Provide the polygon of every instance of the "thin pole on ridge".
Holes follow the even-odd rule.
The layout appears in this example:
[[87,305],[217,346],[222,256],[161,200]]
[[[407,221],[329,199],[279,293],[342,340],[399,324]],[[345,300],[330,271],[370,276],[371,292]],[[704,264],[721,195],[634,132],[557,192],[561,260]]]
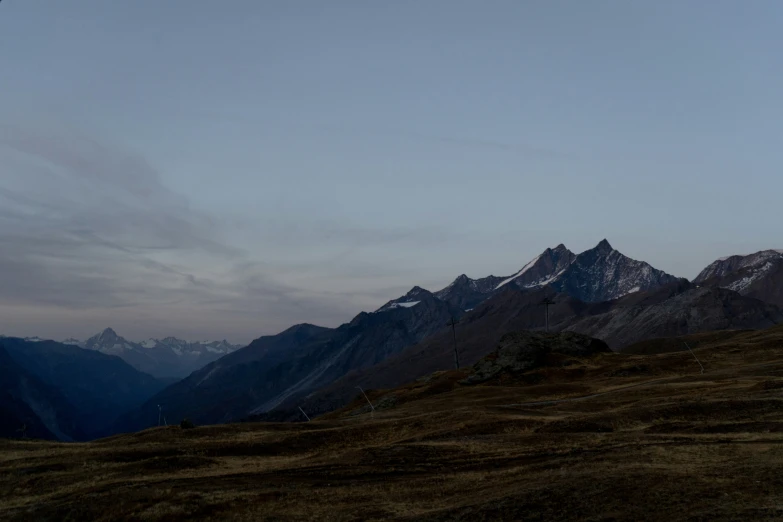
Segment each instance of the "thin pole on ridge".
[[541,303],[541,305],[545,306],[545,331],[549,333],[549,306],[555,304],[553,300],[548,297],[546,297]]
[[457,341],[455,325],[456,327],[457,322],[452,315],[450,322],[446,325],[452,327],[453,339],[454,360],[455,368],[458,369],[460,368],[459,357],[457,346]]

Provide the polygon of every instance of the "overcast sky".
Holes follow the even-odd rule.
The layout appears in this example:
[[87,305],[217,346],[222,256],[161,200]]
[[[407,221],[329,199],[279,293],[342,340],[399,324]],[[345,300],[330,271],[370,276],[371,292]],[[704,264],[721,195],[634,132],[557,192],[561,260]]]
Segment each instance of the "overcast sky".
[[0,3],[0,334],[83,338],[109,325],[131,339],[171,335],[245,342],[304,321],[335,327],[363,310],[371,311],[417,284],[436,291],[463,272],[472,277],[511,274],[547,247],[563,243],[578,253],[606,237],[621,252],[674,274],[691,278],[718,256],[782,247],[781,212],[783,149],[783,3],[778,1],[424,0],[367,1],[149,0],[6,0]]

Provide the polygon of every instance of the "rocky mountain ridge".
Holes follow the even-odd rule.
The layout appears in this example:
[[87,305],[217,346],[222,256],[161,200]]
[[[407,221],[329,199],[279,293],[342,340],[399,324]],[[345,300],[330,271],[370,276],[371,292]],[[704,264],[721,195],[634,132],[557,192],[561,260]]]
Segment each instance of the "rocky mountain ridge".
[[161,339],[150,339],[140,342],[130,341],[119,335],[111,328],[110,327],[83,342],[71,339],[67,343],[111,355],[117,355],[139,370],[160,378],[182,378],[225,355],[237,350],[242,346],[230,344],[226,341],[185,341],[172,336]]
[[734,291],[746,296],[751,297],[783,307],[783,250],[770,250],[761,251],[748,255],[735,255],[716,260],[708,266],[694,279],[694,283],[704,285],[714,285]]
[[[673,282],[679,278],[654,268],[645,262],[632,259],[615,250],[605,238],[593,248],[576,255],[562,244],[547,249],[511,276],[501,277],[492,275],[474,280],[462,273],[450,285],[431,294],[464,311],[469,311],[487,299],[509,288],[529,290],[551,286],[559,292],[567,294],[584,302],[599,302],[613,300],[632,293],[652,290]],[[382,312],[394,306],[413,306],[416,302],[416,295],[427,291],[417,286],[405,295],[387,303],[376,312]]]

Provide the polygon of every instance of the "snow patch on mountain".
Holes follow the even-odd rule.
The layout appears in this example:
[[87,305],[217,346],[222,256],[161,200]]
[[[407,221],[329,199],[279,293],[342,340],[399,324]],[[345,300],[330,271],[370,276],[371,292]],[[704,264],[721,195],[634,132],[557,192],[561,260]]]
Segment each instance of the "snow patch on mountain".
[[[698,284],[714,278],[723,278],[734,272],[737,272],[744,269],[753,270],[761,270],[768,271],[770,267],[766,267],[767,262],[777,260],[783,260],[783,250],[770,249],[743,256],[739,255],[730,256],[718,259],[706,267],[693,281]],[[742,285],[738,280],[731,284],[736,284],[738,288],[747,288],[755,279],[751,275],[747,275],[748,281]]]
[[555,281],[564,274],[567,269],[563,269],[549,277],[524,285],[524,288],[536,288],[545,286]]
[[544,255],[542,254],[537,257],[528,263],[518,272],[512,276],[504,280],[497,285],[495,289],[498,289],[521,276],[531,269],[541,258]]
[[397,307],[409,308],[413,307],[419,304],[422,301],[412,301],[410,302],[402,302],[394,303],[389,307],[392,308],[399,308]]
[[764,265],[738,280],[725,287],[736,292],[742,293],[752,284],[757,280],[763,277],[775,265],[768,260]]
[[637,286],[630,289],[622,295],[618,297],[623,297],[640,291],[642,289],[638,286]]

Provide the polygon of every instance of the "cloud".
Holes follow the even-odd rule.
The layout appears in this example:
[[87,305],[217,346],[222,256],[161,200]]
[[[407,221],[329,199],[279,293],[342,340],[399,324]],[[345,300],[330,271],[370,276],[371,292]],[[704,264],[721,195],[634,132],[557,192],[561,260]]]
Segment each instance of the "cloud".
[[[364,309],[374,309],[413,279],[413,267],[396,266],[387,249],[428,246],[450,237],[448,232],[434,227],[371,229],[344,222],[309,222],[298,216],[279,218],[270,223],[230,222],[191,207],[187,199],[164,184],[161,174],[142,156],[94,139],[73,134],[55,135],[0,125],[0,309],[47,310],[47,314],[28,313],[29,322],[41,321],[40,316],[72,318],[77,311],[83,328],[101,328],[97,321],[111,320],[113,325],[126,323],[135,329],[125,335],[140,337],[152,335],[150,328],[170,328],[158,334],[195,335],[247,339],[274,332],[301,321],[338,325]],[[35,323],[29,335],[47,332],[46,325]],[[235,228],[244,230],[243,242],[236,239]],[[18,311],[12,320],[24,324],[25,318]],[[60,336],[76,335],[74,328]],[[0,329],[15,328],[7,321]]]

